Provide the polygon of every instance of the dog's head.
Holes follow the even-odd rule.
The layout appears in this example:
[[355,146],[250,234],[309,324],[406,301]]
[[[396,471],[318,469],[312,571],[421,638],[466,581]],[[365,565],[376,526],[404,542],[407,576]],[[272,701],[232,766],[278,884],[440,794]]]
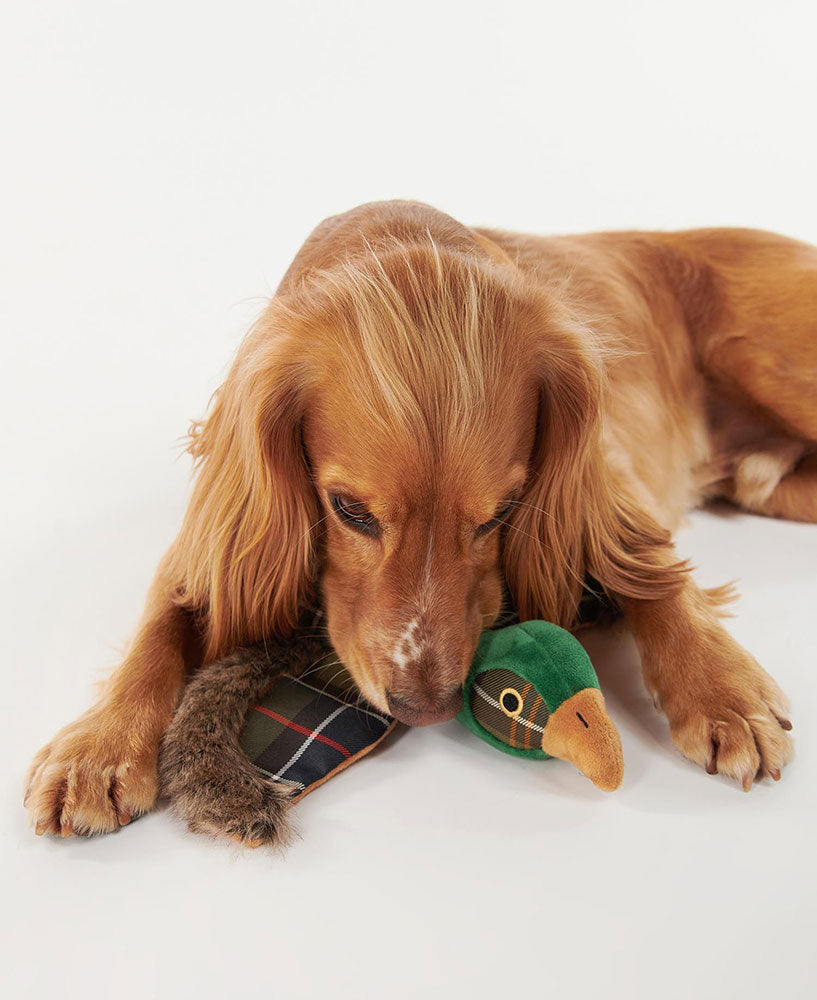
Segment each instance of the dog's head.
[[502,604],[501,535],[523,497],[536,432],[538,385],[530,355],[531,319],[516,308],[506,287],[464,260],[418,249],[388,253],[346,269],[347,302],[337,288],[321,341],[325,345],[312,402],[304,414],[304,441],[322,519],[320,581],[332,644],[369,701],[406,722],[418,725],[450,718],[461,705],[461,689],[481,630],[494,622]]
[[325,604],[330,641],[367,700],[412,725],[441,721],[455,714],[480,631],[497,620],[506,584],[519,613],[561,621],[570,617],[578,601],[583,553],[582,486],[598,408],[598,380],[592,355],[555,306],[538,296],[513,266],[476,253],[445,252],[430,244],[373,251],[316,274],[274,302],[244,346],[207,422],[195,433],[193,451],[205,461],[179,543],[187,567],[179,598],[207,608],[211,655],[240,640],[291,627],[316,586]]

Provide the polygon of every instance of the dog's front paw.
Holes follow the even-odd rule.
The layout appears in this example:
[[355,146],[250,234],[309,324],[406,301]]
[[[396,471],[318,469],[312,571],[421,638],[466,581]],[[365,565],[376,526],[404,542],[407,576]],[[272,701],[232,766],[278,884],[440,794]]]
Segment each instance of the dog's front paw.
[[667,715],[674,743],[685,756],[706,769],[709,774],[721,773],[739,782],[746,791],[750,790],[755,779],[764,776],[779,780],[782,769],[793,757],[787,699],[776,683],[742,647],[728,637],[722,637],[704,650],[687,651],[687,655],[698,663],[698,670],[680,668],[661,683],[650,684],[656,699]]
[[24,802],[36,834],[50,833],[64,836],[112,832],[153,806],[158,792],[157,747],[148,745],[130,730],[126,721],[118,720],[100,708],[96,707],[65,728],[35,756],[27,776]]

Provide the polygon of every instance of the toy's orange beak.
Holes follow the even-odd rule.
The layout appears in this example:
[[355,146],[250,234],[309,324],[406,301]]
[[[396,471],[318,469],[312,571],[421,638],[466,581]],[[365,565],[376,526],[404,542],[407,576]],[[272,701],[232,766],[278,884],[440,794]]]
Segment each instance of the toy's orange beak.
[[550,756],[569,761],[582,773],[601,789],[605,791],[613,791],[620,786],[623,776],[623,758],[620,738],[615,726],[605,710],[604,698],[598,689],[586,688],[563,702],[547,721],[542,739],[542,749]]

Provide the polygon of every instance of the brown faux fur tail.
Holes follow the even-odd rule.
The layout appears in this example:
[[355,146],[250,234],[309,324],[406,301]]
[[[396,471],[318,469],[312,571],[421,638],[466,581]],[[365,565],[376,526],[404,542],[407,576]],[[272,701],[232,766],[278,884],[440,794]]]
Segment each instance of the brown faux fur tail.
[[171,809],[186,822],[191,831],[231,837],[248,846],[283,843],[290,832],[285,816],[289,795],[283,787],[264,778],[244,754],[239,742],[249,708],[281,673],[298,674],[331,649],[322,639],[299,636],[297,642],[269,640],[262,644],[241,649],[201,670],[191,681],[161,745],[159,767],[162,794],[170,798]]

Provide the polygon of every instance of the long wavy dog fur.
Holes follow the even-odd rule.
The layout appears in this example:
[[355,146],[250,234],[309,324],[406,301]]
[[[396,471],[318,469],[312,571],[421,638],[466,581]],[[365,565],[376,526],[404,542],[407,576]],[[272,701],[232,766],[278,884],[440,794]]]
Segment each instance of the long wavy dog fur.
[[366,702],[411,726],[454,718],[479,635],[502,615],[505,590],[520,616],[572,626],[588,574],[623,612],[641,654],[645,686],[666,716],[675,746],[700,768],[728,776],[748,791],[757,779],[778,780],[793,752],[787,699],[775,682],[725,628],[718,611],[671,543],[685,512],[717,497],[756,513],[817,523],[817,248],[770,233],[741,229],[602,233],[547,237],[470,227],[427,205],[399,201],[368,204],[325,220],[306,240],[263,314],[244,341],[205,419],[194,424],[189,444],[198,472],[180,531],[157,570],[136,635],[97,702],[34,755],[23,797],[35,832],[65,836],[112,832],[153,807],[158,789],[158,748],[186,686],[198,669],[264,637],[286,637],[315,602],[324,607],[329,640]]

